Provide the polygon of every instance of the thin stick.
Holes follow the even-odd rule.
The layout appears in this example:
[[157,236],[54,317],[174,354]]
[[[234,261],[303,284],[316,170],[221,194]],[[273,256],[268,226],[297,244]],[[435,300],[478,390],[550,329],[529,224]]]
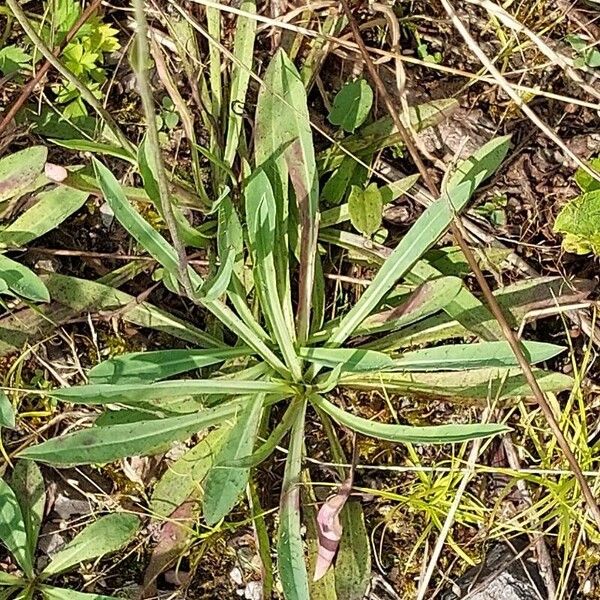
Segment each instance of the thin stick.
[[135,149],[116,122],[108,110],[104,108],[98,100],[88,88],[74,73],[63,65],[54,55],[32,26],[17,0],[6,0],[6,3],[25,32],[37,49],[46,59],[65,79],[71,83],[80,94],[83,99],[91,106],[106,123],[119,142],[122,148],[134,155]]
[[[463,225],[458,218],[454,218],[451,230],[480,286],[485,301],[500,327],[504,336],[512,350],[531,390],[562,450],[580,486],[598,529],[600,530],[600,509],[575,457],[535,376],[518,340],[506,319],[484,276],[472,251],[465,240]],[[439,190],[423,162],[408,132],[402,123],[390,96],[367,50],[354,17],[346,0],[340,0],[371,77],[398,131],[404,139],[404,143],[431,193],[435,197],[440,197]],[[449,6],[447,0],[441,0],[444,6]]]
[[[0,124],[0,135],[22,107],[35,88],[39,83],[51,67],[51,64],[47,59],[36,74],[25,86],[17,99],[4,115]],[[77,21],[71,28],[67,34],[62,44],[54,50],[53,55],[57,58],[78,32],[100,5],[103,0],[95,0],[80,16]]]

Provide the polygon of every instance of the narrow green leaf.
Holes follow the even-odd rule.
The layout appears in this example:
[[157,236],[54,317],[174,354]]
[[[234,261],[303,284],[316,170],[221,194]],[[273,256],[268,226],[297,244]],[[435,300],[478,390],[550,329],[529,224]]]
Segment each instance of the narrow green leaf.
[[479,184],[499,166],[508,150],[510,138],[505,137],[496,139],[486,144],[469,159],[460,164],[455,173],[449,178],[447,191],[422,214],[379,270],[373,281],[358,301],[342,320],[338,328],[331,337],[328,345],[335,347],[343,343],[372,311],[393,286],[445,232],[456,214],[463,209]]
[[227,438],[218,453],[215,463],[208,474],[205,482],[203,500],[203,513],[205,521],[209,526],[213,526],[226,516],[234,508],[247,485],[250,471],[248,467],[229,466],[238,459],[251,453],[257,438],[264,401],[264,394],[257,394],[239,413],[236,421],[227,434]]
[[339,598],[347,600],[362,600],[366,593],[371,577],[371,558],[369,537],[366,528],[361,503],[350,498],[346,503],[341,513],[340,518],[343,532],[335,562],[335,587]]
[[411,443],[442,444],[460,442],[487,437],[507,432],[509,428],[504,425],[494,424],[459,424],[415,427],[411,426],[380,423],[359,417],[343,410],[318,395],[311,395],[311,401],[314,405],[328,414],[337,422],[361,434],[383,440],[401,443]]
[[19,195],[28,188],[43,171],[47,156],[47,148],[43,146],[34,146],[3,157],[0,161],[0,203]]
[[[515,356],[507,342],[503,341],[485,342],[473,344],[456,344],[423,349],[405,353],[402,357],[392,361],[394,370],[419,371],[442,370],[462,370],[489,367],[501,367],[518,366]],[[566,349],[563,347],[546,343],[529,341],[521,344],[530,364],[534,364],[548,360],[556,356]]]
[[93,384],[150,383],[192,370],[215,364],[251,353],[249,348],[236,348],[219,350],[175,349],[145,352],[129,353],[112,358],[97,365],[88,372],[88,380]]
[[232,402],[182,416],[101,427],[96,427],[55,438],[36,446],[29,447],[18,456],[59,466],[63,465],[105,463],[129,456],[151,454],[169,442],[184,440],[208,427],[220,424],[236,414],[240,406],[239,402]]
[[264,171],[259,170],[247,184],[245,192],[246,214],[248,226],[248,236],[253,258],[253,274],[258,295],[270,329],[295,380],[301,380],[301,366],[294,348],[294,330],[289,329],[279,297],[273,252],[274,248],[276,208],[273,192],[269,180]]
[[50,297],[46,287],[39,277],[28,268],[10,259],[4,255],[0,253],[0,282],[4,282],[9,290],[16,295],[37,302],[50,302]]
[[153,383],[93,384],[53,390],[48,393],[52,396],[68,402],[90,404],[147,402],[154,400],[181,398],[188,396],[217,394],[232,395],[259,393],[291,393],[290,387],[284,382],[221,379],[191,380],[172,380]]
[[[226,164],[231,168],[238,147],[244,113],[246,96],[251,73],[257,21],[251,16],[244,16],[240,14],[237,19],[234,41],[232,72],[230,83],[229,109],[227,113],[228,119],[227,133],[223,158]],[[256,11],[256,2],[252,0],[243,0],[238,8],[245,13],[253,15]]]
[[138,517],[132,514],[120,513],[114,513],[102,517],[95,521],[78,534],[58,552],[51,557],[51,561],[42,573],[40,577],[48,577],[65,571],[76,565],[86,561],[101,557],[109,553],[115,552],[130,542],[135,536],[140,524]]
[[300,479],[304,438],[304,430],[306,403],[305,400],[293,426],[290,439],[289,451],[285,468],[281,501],[277,549],[278,564],[281,581],[286,600],[306,600],[309,596],[309,586],[305,560],[301,528],[300,495]]
[[4,391],[0,389],[0,427],[14,428],[16,423],[15,420],[15,414],[14,409],[11,402]]
[[26,581],[18,577],[4,572],[0,572],[0,586],[20,586],[25,585]]
[[122,600],[116,597],[93,593],[86,593],[64,588],[53,587],[49,586],[40,586],[40,589],[43,595],[46,600]]
[[[343,375],[338,382],[340,386],[364,390],[384,389],[389,393],[410,394],[418,396],[432,396],[469,400],[505,399],[510,398],[531,397],[531,390],[519,368],[495,368],[472,369],[465,371],[403,372],[389,372],[350,374]],[[558,392],[572,389],[573,381],[569,376],[559,373],[532,369],[543,391]]]
[[14,492],[4,480],[0,479],[0,539],[13,556],[28,578],[33,578],[33,560],[29,543],[27,539],[27,531],[20,506]]
[[0,247],[16,247],[23,246],[52,230],[81,208],[89,196],[87,192],[71,189],[64,186],[58,186],[51,190],[38,194],[36,203],[0,232]]
[[25,527],[28,546],[31,557],[35,556],[40,529],[43,520],[46,497],[44,479],[38,466],[32,461],[19,460],[16,465],[11,478],[11,486],[19,503]]
[[341,366],[340,372],[379,371],[395,367],[395,361],[387,355],[383,353],[370,350],[342,348],[303,348],[299,350],[300,356],[310,361],[331,369]]
[[65,148],[82,152],[88,152],[92,154],[98,154],[110,156],[124,160],[135,166],[135,158],[129,151],[125,150],[119,146],[112,144],[83,139],[72,139],[68,140],[56,138],[49,141],[55,144]]
[[179,506],[183,504],[189,497],[196,498],[201,496],[205,478],[210,469],[215,463],[216,456],[223,443],[229,428],[222,426],[206,434],[200,442],[170,465],[167,470],[155,486],[150,503],[150,508],[154,516],[166,518]]

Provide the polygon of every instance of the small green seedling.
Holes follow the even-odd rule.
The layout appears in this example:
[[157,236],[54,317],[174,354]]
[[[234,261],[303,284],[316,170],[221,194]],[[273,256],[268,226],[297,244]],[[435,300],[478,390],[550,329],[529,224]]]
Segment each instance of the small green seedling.
[[574,61],[574,65],[581,68],[584,67],[596,68],[600,67],[600,51],[594,43],[586,41],[582,36],[574,34],[566,35],[565,39],[571,46],[577,55]]
[[133,514],[115,513],[100,518],[86,527],[50,558],[50,562],[40,572],[36,568],[36,550],[43,517],[46,497],[43,477],[37,465],[30,461],[19,461],[16,465],[9,484],[0,478],[0,539],[12,556],[20,570],[13,573],[0,572],[0,600],[31,600],[37,592],[47,600],[115,600],[114,597],[91,593],[84,593],[53,586],[52,579],[80,564],[119,550],[133,539],[139,527],[139,518]]

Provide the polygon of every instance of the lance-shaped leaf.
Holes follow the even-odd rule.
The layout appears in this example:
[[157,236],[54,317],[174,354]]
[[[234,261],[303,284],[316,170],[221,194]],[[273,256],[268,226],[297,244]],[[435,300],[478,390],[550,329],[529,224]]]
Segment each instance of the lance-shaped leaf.
[[203,500],[203,515],[208,525],[215,525],[229,513],[237,503],[247,485],[250,472],[250,468],[235,466],[236,460],[251,453],[257,438],[264,401],[264,394],[256,394],[239,413],[236,421],[229,431],[226,439],[219,451],[214,465],[211,469],[205,482]]
[[15,412],[11,402],[8,397],[4,391],[0,389],[0,427],[14,428],[15,424]]
[[44,146],[33,146],[7,156],[0,159],[0,203],[17,196],[24,192],[35,180],[43,171],[47,156],[47,148]]
[[318,395],[311,395],[311,401],[314,405],[328,414],[337,422],[361,434],[387,441],[403,443],[416,443],[439,444],[459,442],[480,438],[488,437],[509,431],[508,426],[497,424],[459,424],[415,427],[411,426],[381,423],[353,415],[336,406]]
[[14,492],[4,480],[0,478],[0,540],[13,556],[28,578],[33,577],[33,561],[32,556],[27,538],[27,530],[19,503]]
[[94,593],[79,592],[74,590],[44,585],[39,588],[43,596],[47,600],[122,600],[117,597]]
[[[50,297],[47,288],[39,277],[28,268],[0,253],[0,284],[4,283],[7,290],[18,296],[37,302],[50,302]],[[2,289],[0,286],[0,293]]]
[[386,354],[376,351],[347,348],[302,348],[299,352],[302,357],[310,361],[332,369],[341,366],[340,372],[380,371],[393,368],[396,362]]

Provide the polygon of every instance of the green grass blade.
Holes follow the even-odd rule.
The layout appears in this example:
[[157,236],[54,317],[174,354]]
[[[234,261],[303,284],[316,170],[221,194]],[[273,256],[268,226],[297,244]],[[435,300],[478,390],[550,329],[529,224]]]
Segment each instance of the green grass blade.
[[320,396],[314,394],[310,400],[314,405],[328,414],[337,422],[361,434],[383,440],[401,443],[415,443],[442,444],[460,442],[487,437],[507,432],[509,428],[503,425],[495,424],[457,424],[437,426],[428,426],[418,427],[381,423],[362,418],[344,411]]
[[173,349],[147,352],[129,353],[112,358],[97,365],[88,372],[88,381],[93,384],[142,383],[150,383],[192,370],[208,366],[250,354],[250,349],[245,347],[231,349],[215,350],[197,350]]
[[135,515],[123,513],[114,513],[102,517],[90,524],[78,534],[58,552],[52,556],[50,562],[40,576],[44,578],[66,571],[76,565],[117,551],[130,542],[134,537],[140,525],[139,518]]
[[236,421],[229,431],[226,439],[219,451],[214,464],[207,476],[204,487],[203,504],[203,513],[205,521],[209,526],[213,526],[226,516],[234,507],[247,486],[250,473],[250,468],[242,466],[233,466],[238,458],[245,456],[252,451],[257,438],[264,402],[264,394],[256,394],[239,413]]
[[288,454],[285,469],[281,502],[277,549],[278,564],[279,572],[284,594],[285,600],[306,600],[309,596],[309,588],[301,529],[300,496],[300,478],[302,463],[306,401],[302,399],[302,405],[292,429]]
[[[224,162],[231,167],[234,161],[239,142],[245,105],[246,96],[252,67],[254,44],[256,32],[256,20],[250,16],[243,16],[239,15],[237,20],[234,41],[232,72],[230,80],[230,89],[227,132],[223,157]],[[243,0],[239,7],[242,11],[252,14],[256,12],[256,4],[254,0]]]

